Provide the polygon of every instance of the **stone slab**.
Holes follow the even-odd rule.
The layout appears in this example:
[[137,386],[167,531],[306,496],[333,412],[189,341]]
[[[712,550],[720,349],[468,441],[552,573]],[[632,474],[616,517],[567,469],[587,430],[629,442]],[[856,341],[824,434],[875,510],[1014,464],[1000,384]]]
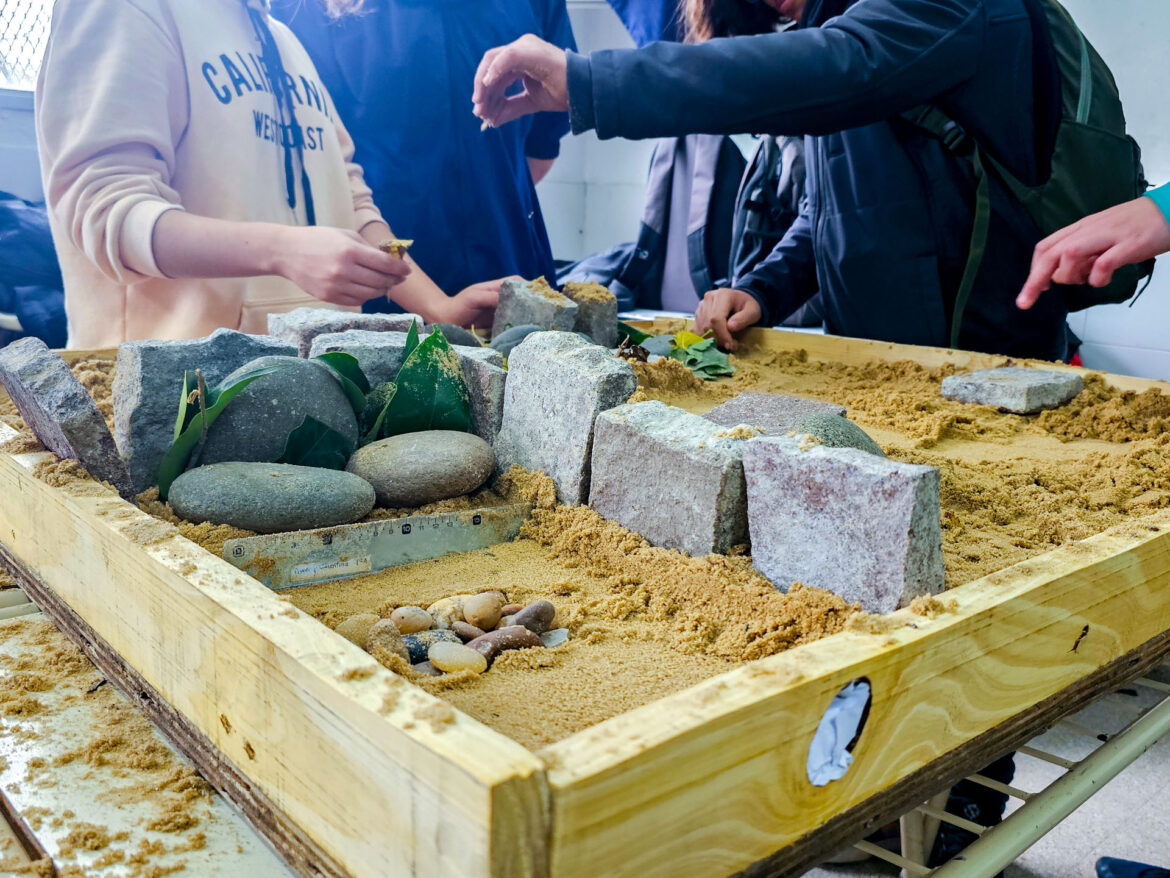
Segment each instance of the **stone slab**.
[[323,308],[298,308],[290,312],[269,314],[268,319],[268,331],[270,335],[296,345],[300,357],[309,357],[314,339],[321,335],[357,330],[372,332],[407,332],[413,320],[418,320],[421,330],[423,319],[416,314],[370,314]]
[[590,504],[598,513],[644,536],[650,543],[700,556],[714,552],[725,554],[734,546],[748,542],[746,490],[742,462],[743,449],[751,440],[719,436],[726,429],[697,415],[654,401],[623,405],[600,414],[596,423],[592,461]]
[[564,285],[563,293],[578,305],[578,309],[573,327],[574,331],[583,333],[588,336],[596,343],[608,348],[615,348],[618,343],[618,304],[615,296],[605,287],[596,283],[569,282]]
[[118,349],[113,387],[115,439],[128,468],[134,490],[140,491],[153,484],[155,470],[173,438],[173,431],[185,371],[200,369],[209,385],[215,385],[237,369],[262,356],[298,356],[296,345],[266,336],[256,336],[221,328],[203,340],[139,341],[124,343]]
[[570,332],[541,332],[532,334],[511,352],[504,402],[502,426],[495,443],[499,469],[504,470],[515,463],[531,471],[542,470],[556,482],[558,499],[567,504],[584,504],[589,492],[590,467],[595,421],[599,413],[627,402],[638,384],[630,364],[613,356],[611,352]]
[[749,392],[740,394],[710,410],[703,416],[708,420],[725,427],[744,425],[752,426],[769,435],[786,435],[800,419],[809,414],[820,413],[845,416],[846,410],[844,406],[791,395]]
[[538,325],[549,330],[573,331],[578,309],[577,304],[554,290],[542,278],[535,281],[504,281],[501,287],[498,304],[495,313],[492,331],[493,339],[509,328],[531,324]]
[[104,418],[90,394],[74,376],[65,361],[38,339],[29,337],[12,343],[0,350],[0,381],[27,425],[44,445],[62,459],[77,459],[92,476],[114,486],[122,496],[129,498],[134,494],[128,472]]
[[944,581],[939,505],[940,478],[938,468],[894,462],[852,448],[808,447],[788,437],[762,437],[746,444],[743,456],[754,567],[785,592],[795,582],[828,589],[874,613],[887,613],[909,603],[914,597],[943,591]]
[[472,418],[472,432],[493,444],[502,426],[504,402],[508,372],[503,366],[503,356],[498,352],[489,348],[475,348],[454,346],[453,350],[458,355],[471,400]]
[[945,398],[961,402],[986,405],[1021,414],[1033,413],[1063,405],[1081,392],[1084,385],[1081,375],[1069,372],[1012,367],[1006,367],[949,376],[942,380],[942,394]]
[[394,380],[404,360],[407,333],[398,331],[349,330],[344,332],[322,334],[313,338],[308,354],[309,358],[332,352],[343,352],[354,355],[371,385]]

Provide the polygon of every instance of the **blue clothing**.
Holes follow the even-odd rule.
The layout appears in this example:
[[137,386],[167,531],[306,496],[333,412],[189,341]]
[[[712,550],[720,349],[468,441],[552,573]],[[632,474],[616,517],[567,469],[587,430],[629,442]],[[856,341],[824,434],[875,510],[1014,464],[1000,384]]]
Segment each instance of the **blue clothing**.
[[1168,222],[1170,222],[1170,183],[1152,190],[1146,194],[1157,205]]
[[[807,206],[773,253],[743,280],[742,287],[761,303],[767,321],[780,321],[820,289],[829,332],[902,343],[947,346],[953,304],[967,259],[975,209],[975,183],[970,161],[953,156],[936,138],[908,124],[899,114],[931,102],[959,123],[1018,178],[1031,186],[1046,177],[1045,124],[1053,110],[1038,99],[1057,74],[1050,43],[1034,37],[1031,0],[810,0],[800,30],[775,34],[714,40],[698,45],[656,44],[641,50],[596,52],[588,58],[569,55],[570,113],[575,132],[594,127],[600,137],[672,136],[695,132],[806,135]],[[1068,352],[1063,296],[1046,295],[1028,312],[1015,308],[1014,298],[1027,276],[1039,231],[1022,206],[993,179],[991,228],[986,258],[962,320],[961,348],[1058,360]]]
[[[356,146],[355,161],[361,166],[376,203],[398,237],[415,239],[411,255],[445,293],[452,295],[472,283],[514,274],[530,278],[555,275],[553,255],[526,158],[554,159],[569,126],[566,114],[542,113],[496,129],[480,130],[480,121],[472,114],[471,97],[476,69],[485,52],[530,32],[567,49],[575,47],[564,0],[513,0],[507,3],[485,3],[480,0],[367,0],[362,12],[335,20],[327,15],[320,0],[275,0],[272,13],[287,23],[307,48]],[[379,300],[365,310],[399,310],[391,301]]]
[[637,46],[641,47],[651,42],[662,40],[672,41],[681,40],[683,36],[682,18],[677,0],[608,0],[609,4],[620,18]]

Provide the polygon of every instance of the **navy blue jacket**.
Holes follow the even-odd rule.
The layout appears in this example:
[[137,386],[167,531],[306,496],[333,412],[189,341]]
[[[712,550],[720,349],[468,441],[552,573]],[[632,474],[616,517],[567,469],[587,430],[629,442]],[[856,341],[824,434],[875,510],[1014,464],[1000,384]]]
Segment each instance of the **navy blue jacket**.
[[[552,277],[556,267],[526,158],[555,159],[569,126],[566,113],[542,113],[501,128],[482,131],[470,103],[476,68],[485,51],[532,32],[564,48],[575,47],[564,0],[517,0],[503,4],[469,0],[368,0],[359,14],[330,20],[320,0],[275,0],[272,13],[288,23],[307,48],[356,147],[355,156],[376,203],[397,236],[416,240],[411,255],[445,293],[454,294],[469,284],[513,274]],[[394,303],[380,299],[366,308],[398,310]]]
[[[957,121],[1023,182],[1039,183],[1047,174],[1038,126],[1036,89],[1041,80],[1055,78],[1054,62],[1042,52],[1023,0],[809,0],[803,26],[794,31],[685,46],[661,42],[641,50],[597,52],[588,57],[569,55],[570,116],[576,132],[594,127],[600,137],[644,138],[697,132],[807,135],[808,206],[773,253],[741,285],[763,305],[766,321],[778,321],[821,289],[829,332],[903,343],[947,346],[952,306],[967,258],[974,215],[975,185],[970,162],[952,155],[937,139],[907,124],[899,114],[932,102]],[[1048,294],[1029,312],[1018,311],[1013,301],[1025,279],[1039,232],[1021,207],[993,185],[993,215],[987,257],[962,321],[961,348],[1058,360],[1066,355],[1065,308],[1060,295]]]

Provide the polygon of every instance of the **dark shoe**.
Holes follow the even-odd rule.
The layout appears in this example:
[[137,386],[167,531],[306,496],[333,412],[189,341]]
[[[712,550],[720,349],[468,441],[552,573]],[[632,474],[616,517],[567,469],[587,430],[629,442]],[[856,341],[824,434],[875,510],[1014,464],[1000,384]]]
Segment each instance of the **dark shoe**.
[[[974,823],[988,827],[996,825],[1002,821],[1007,802],[1008,796],[968,780],[962,780],[951,790],[945,810]],[[941,823],[927,866],[931,868],[941,867],[977,839],[975,834],[946,823]],[[988,766],[979,773],[984,776],[1009,785],[1014,777],[1014,754],[1009,754]]]
[[1116,859],[1107,857],[1099,859],[1096,865],[1096,873],[1099,878],[1170,878],[1170,870],[1127,860]]

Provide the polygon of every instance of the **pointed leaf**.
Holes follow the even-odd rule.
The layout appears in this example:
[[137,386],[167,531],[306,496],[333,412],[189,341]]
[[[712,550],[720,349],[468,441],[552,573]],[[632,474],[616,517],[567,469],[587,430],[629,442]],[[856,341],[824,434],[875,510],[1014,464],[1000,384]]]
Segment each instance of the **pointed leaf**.
[[[206,414],[198,410],[164,455],[156,470],[156,480],[158,484],[160,500],[166,500],[171,484],[186,469],[190,456],[205,432],[233,399],[237,395],[256,379],[278,371],[282,367],[270,366],[247,372],[229,383],[225,380],[218,386],[214,396],[214,403],[209,403]],[[212,395],[209,391],[209,401]]]
[[342,352],[330,352],[311,358],[327,367],[330,373],[343,389],[355,413],[360,416],[365,406],[365,395],[370,391],[370,385],[356,358],[350,354]]
[[355,448],[353,443],[349,438],[312,417],[307,416],[298,427],[289,434],[283,451],[277,462],[296,465],[336,470],[344,469]]
[[188,399],[191,392],[189,382],[192,373],[185,371],[183,381],[177,416],[174,427],[173,436],[173,441],[178,438],[184,428],[186,427],[188,418]]
[[675,338],[675,345],[681,348],[688,348],[700,344],[704,341],[704,337],[700,336],[693,332],[686,330],[676,333]]
[[381,423],[381,436],[387,436],[432,429],[441,429],[469,432],[471,428],[470,398],[458,357],[442,333],[436,330],[416,347],[403,363],[396,379],[397,391]]
[[412,322],[407,334],[404,351],[403,361],[405,361],[420,343],[420,339],[419,335],[420,331],[417,319],[411,321]]

